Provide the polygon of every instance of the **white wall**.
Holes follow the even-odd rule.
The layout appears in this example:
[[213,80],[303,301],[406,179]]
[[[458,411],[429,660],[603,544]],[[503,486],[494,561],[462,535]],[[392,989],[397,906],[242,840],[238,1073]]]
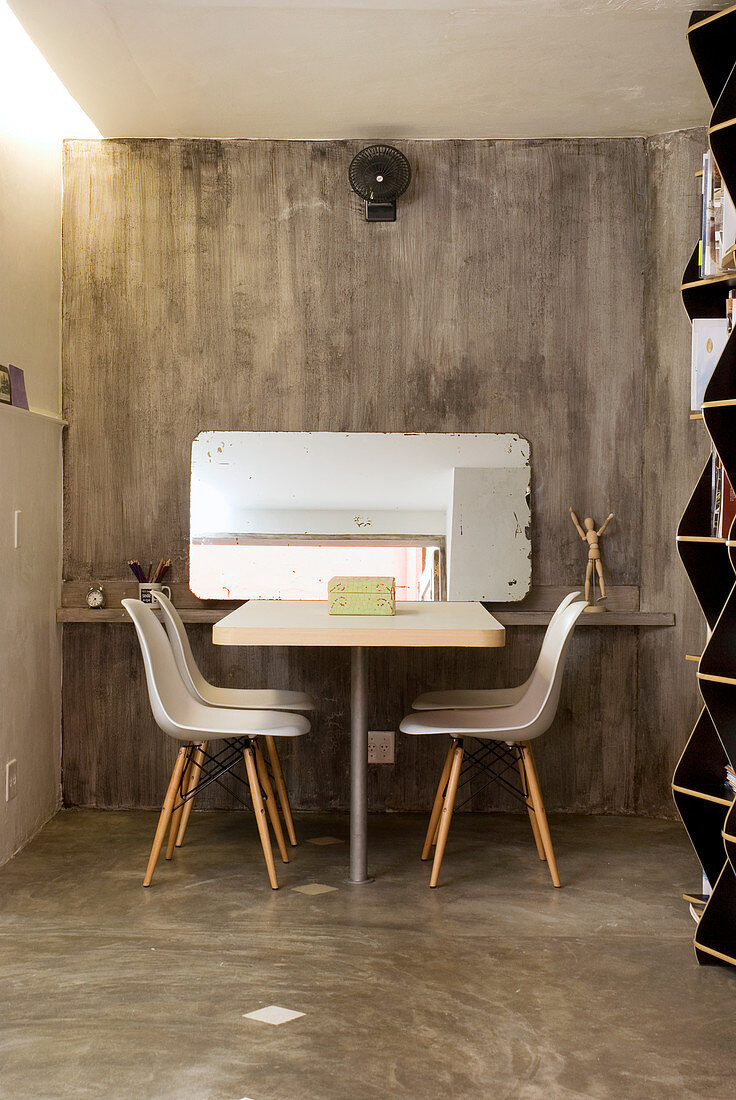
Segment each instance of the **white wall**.
[[[0,863],[7,859],[57,810],[60,800],[60,695],[61,673],[59,634],[54,615],[59,596],[61,527],[61,430],[58,425],[20,410],[0,406],[0,559],[3,563],[0,605]],[[60,379],[60,268],[61,142],[32,143],[5,132],[0,134],[0,303],[0,363],[12,362],[24,369],[29,400],[35,406],[58,412]],[[5,766],[14,757],[18,762],[18,792],[15,800],[5,802]],[[13,547],[14,510],[21,510],[21,547]]]
[[[60,632],[54,620],[60,593],[61,557],[61,428],[50,420],[0,404],[0,674],[0,863],[6,861],[57,809],[60,803]],[[0,364],[11,362],[24,369],[30,406],[57,414],[60,406],[61,192],[61,141],[67,135],[91,132],[83,116],[0,0]],[[5,802],[5,767],[10,759],[17,759],[17,798]],[[21,546],[14,549],[14,511],[21,510]]]

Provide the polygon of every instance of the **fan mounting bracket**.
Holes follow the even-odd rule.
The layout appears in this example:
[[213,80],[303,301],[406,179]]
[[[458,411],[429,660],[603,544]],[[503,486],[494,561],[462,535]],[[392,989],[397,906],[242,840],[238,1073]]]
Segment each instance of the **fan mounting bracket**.
[[376,222],[396,222],[396,204],[395,200],[384,202],[374,202],[365,200],[365,217],[367,221]]

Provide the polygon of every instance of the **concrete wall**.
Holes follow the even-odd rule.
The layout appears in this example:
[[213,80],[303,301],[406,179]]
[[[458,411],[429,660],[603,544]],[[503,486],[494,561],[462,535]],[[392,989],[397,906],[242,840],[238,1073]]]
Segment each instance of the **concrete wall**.
[[[126,557],[174,556],[173,581],[187,580],[189,456],[193,436],[207,428],[386,431],[517,431],[532,442],[534,584],[573,584],[583,577],[585,556],[568,514],[569,505],[600,518],[617,513],[604,545],[610,582],[644,586],[641,545],[673,538],[676,517],[644,508],[643,439],[647,429],[646,387],[647,146],[643,139],[403,142],[415,174],[394,225],[368,225],[344,175],[359,142],[126,141],[68,142],[65,163],[63,330],[64,408],[70,424],[65,455],[65,577],[124,577]],[[558,721],[538,751],[548,806],[572,811],[669,813],[671,762],[684,737],[679,727],[667,730],[664,753],[656,720],[644,728],[658,739],[652,769],[637,771],[636,761],[650,758],[639,720],[640,630],[585,628],[575,638]],[[171,747],[152,724],[135,637],[126,628],[74,623],[64,633],[64,794],[71,804],[155,805],[171,768]],[[343,806],[347,801],[347,655],[340,652],[226,652],[212,645],[209,627],[192,628],[194,649],[210,677],[219,683],[302,685],[322,700],[309,743],[285,750],[290,789],[298,807]],[[457,684],[480,687],[524,680],[539,649],[541,630],[514,628],[503,653],[447,652],[371,656],[371,728],[394,728],[418,691]],[[426,807],[442,750],[398,739],[396,767],[371,773],[370,805],[377,810]],[[652,665],[672,642],[672,629],[652,632]],[[649,610],[675,610],[668,591],[650,590]],[[472,803],[479,810],[506,804],[490,789]],[[687,401],[668,431],[687,432]],[[689,240],[698,230],[684,222],[678,229]],[[698,185],[682,176],[681,195]]]
[[[55,618],[60,582],[61,504],[61,430],[57,423],[0,405],[0,558],[3,574],[0,596],[0,864],[9,858],[58,808],[60,801],[60,640]],[[30,404],[58,414],[60,394],[60,297],[61,145],[59,137],[38,139],[20,135],[9,125],[0,132],[0,362],[23,367]],[[18,793],[13,802],[5,802],[5,765],[10,759],[17,759]],[[13,512],[22,510],[21,549],[13,549]],[[25,90],[18,88],[18,103]]]

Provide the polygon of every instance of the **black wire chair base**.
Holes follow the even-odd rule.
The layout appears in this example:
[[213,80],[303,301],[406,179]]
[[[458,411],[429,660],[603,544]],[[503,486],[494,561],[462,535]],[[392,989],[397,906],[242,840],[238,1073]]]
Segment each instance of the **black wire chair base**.
[[[218,784],[248,810],[252,812],[252,805],[250,799],[246,800],[242,798],[223,781],[222,776],[229,774],[250,794],[248,779],[235,773],[234,769],[244,761],[244,753],[253,745],[253,741],[247,737],[229,739],[218,752],[202,750],[201,745],[190,745],[187,749],[187,760],[179,783],[178,794],[179,799],[172,811],[178,810],[202,791],[214,783]],[[187,791],[183,788],[189,774],[189,765],[196,762],[196,753],[203,751],[203,758],[199,765],[200,773],[196,785]],[[262,797],[265,803],[267,799],[266,793],[262,789]],[[267,764],[267,770],[271,776],[271,770]]]
[[[463,761],[458,784],[458,792],[469,783],[477,772],[481,771],[490,777],[486,783],[478,789],[471,791],[463,801],[456,805],[456,810],[461,808],[494,783],[498,783],[515,798],[524,803],[527,809],[533,810],[525,785],[522,781],[519,765],[522,761],[522,751],[518,745],[509,745],[504,742],[488,741],[480,741],[476,749],[467,748],[467,742],[463,739]],[[509,779],[507,774],[511,770],[514,774],[514,783]]]

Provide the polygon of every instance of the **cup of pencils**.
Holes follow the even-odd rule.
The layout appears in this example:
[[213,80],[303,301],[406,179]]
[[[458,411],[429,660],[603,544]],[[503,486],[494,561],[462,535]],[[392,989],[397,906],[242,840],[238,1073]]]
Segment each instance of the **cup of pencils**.
[[171,559],[160,559],[155,571],[151,562],[147,573],[137,560],[129,560],[128,564],[138,582],[139,598],[142,603],[150,605],[154,602],[152,592],[157,591],[164,591],[171,600],[171,591],[170,587],[161,583],[171,565]]

